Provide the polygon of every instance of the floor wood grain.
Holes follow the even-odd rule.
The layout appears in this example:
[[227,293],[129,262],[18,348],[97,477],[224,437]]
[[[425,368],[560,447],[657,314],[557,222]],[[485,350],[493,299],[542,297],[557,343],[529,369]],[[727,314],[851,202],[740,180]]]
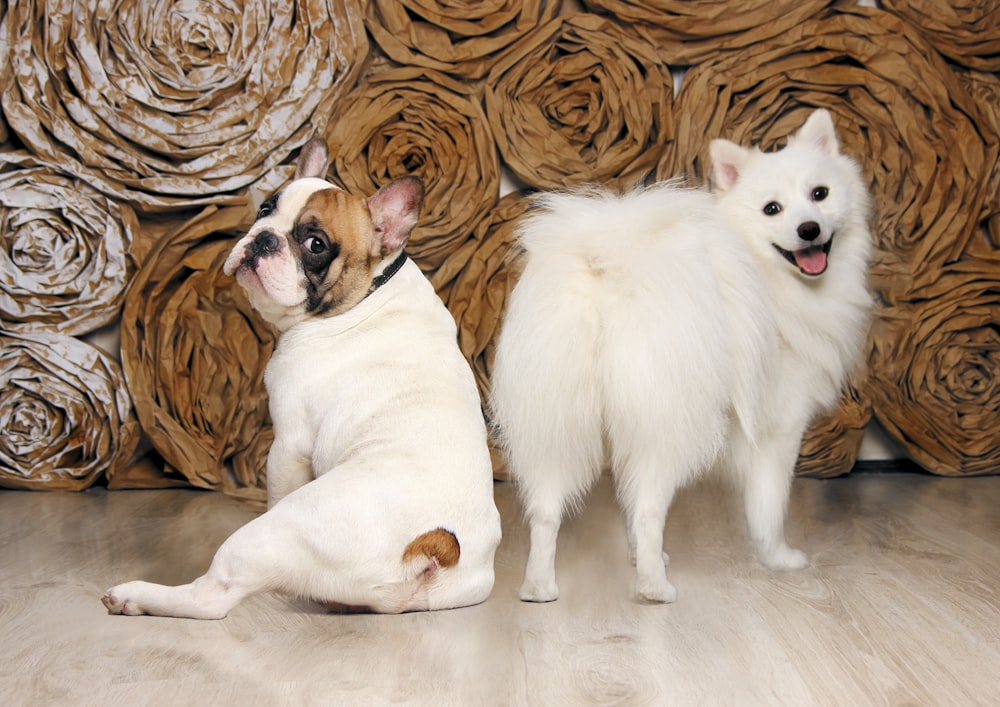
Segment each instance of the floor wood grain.
[[633,571],[626,563],[624,532],[609,482],[602,480],[581,515],[563,527],[557,569],[562,598],[549,605],[526,605],[516,599],[528,541],[511,484],[495,486],[506,534],[497,557],[497,583],[491,598],[481,606],[446,612],[397,616],[332,616],[306,601],[271,595],[255,597],[218,622],[107,615],[98,598],[107,585],[132,578],[183,583],[203,572],[219,542],[257,511],[218,494],[183,490],[69,494],[0,491],[0,705],[341,705],[374,704],[517,705],[989,705],[1000,701],[1000,478],[948,479],[906,474],[859,474],[836,480],[795,480],[789,538],[812,555],[813,566],[800,573],[771,574],[752,559],[732,494],[709,482],[679,493],[668,523],[665,547],[672,557],[669,576],[680,592],[678,602],[664,607],[639,604],[632,597]]

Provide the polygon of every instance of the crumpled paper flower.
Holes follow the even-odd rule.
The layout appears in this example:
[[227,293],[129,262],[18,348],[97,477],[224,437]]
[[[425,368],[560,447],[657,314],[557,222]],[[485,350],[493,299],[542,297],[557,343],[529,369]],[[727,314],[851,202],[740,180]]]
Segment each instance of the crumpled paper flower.
[[39,160],[85,179],[104,193],[148,211],[226,201],[277,166],[326,123],[336,103],[353,84],[364,67],[368,47],[359,0],[296,0],[286,3],[249,0],[244,3],[205,3],[183,0],[101,2],[97,0],[26,0],[10,4],[0,27],[0,52],[6,67],[0,74],[0,102],[10,127]]
[[610,18],[586,14],[577,14],[555,19],[524,38],[493,67],[487,79],[485,98],[487,114],[506,164],[519,179],[534,187],[556,189],[584,182],[616,183],[628,187],[641,180],[652,169],[663,146],[673,139],[673,82],[669,66],[644,26],[624,27]]
[[887,13],[870,8],[846,6],[823,19],[803,22],[772,41],[763,41],[695,67],[686,73],[675,109],[677,137],[667,148],[656,171],[659,178],[684,174],[705,177],[709,140],[722,136],[743,144],[760,143],[767,150],[800,126],[814,107],[831,110],[844,151],[856,157],[871,180],[875,208],[873,286],[888,304],[902,300],[935,279],[945,263],[956,261],[976,231],[987,193],[982,189],[997,161],[999,137],[989,129],[985,110],[963,87],[950,67],[932,50],[912,26]]
[[219,490],[227,494],[257,500],[266,499],[266,456],[272,437],[262,373],[276,341],[276,334],[251,308],[241,287],[222,272],[222,266],[237,239],[254,217],[248,203],[242,207],[210,208],[163,238],[136,276],[126,298],[121,327],[123,365],[142,428],[171,471],[179,472],[195,486]]
[[984,71],[1000,71],[1000,14],[995,0],[880,0],[880,6],[890,12],[906,19],[921,31],[936,49],[957,64]]
[[80,490],[89,487],[103,473],[113,474],[128,463],[139,439],[139,432],[119,366],[111,357],[89,344],[64,334],[36,332],[30,335],[0,333],[0,487],[19,489]]
[[833,411],[815,420],[803,438],[796,467],[796,473],[803,476],[829,478],[845,474],[851,471],[856,461],[866,428],[872,418],[872,406],[866,390],[871,381],[867,371],[863,370],[858,372],[847,386],[837,408]]
[[29,167],[0,173],[0,329],[17,332],[54,331],[75,335],[91,332],[114,320],[120,312],[125,290],[136,267],[129,249],[138,232],[138,224],[132,209],[114,202],[80,180],[66,177],[45,167]]
[[[459,346],[472,368],[487,418],[491,375],[497,339],[509,297],[523,266],[522,251],[516,243],[516,229],[518,220],[530,206],[531,197],[515,192],[506,195],[492,211],[476,228],[470,243],[473,247],[464,252],[456,252],[431,279],[457,322]],[[503,456],[491,438],[491,451],[495,480],[506,480],[508,476]]]
[[1000,250],[990,258],[967,258],[943,271],[934,286],[922,292],[919,300],[892,308],[884,320],[886,332],[878,338],[870,360],[872,375],[879,384],[872,389],[873,409],[878,420],[902,445],[910,457],[930,472],[947,475],[995,474],[1000,465],[1000,283]]
[[472,79],[482,78],[496,60],[500,53],[537,25],[551,20],[559,9],[560,0],[494,0],[471,3],[466,0],[370,0],[367,11],[366,24],[374,39],[388,56],[400,64],[420,66]]
[[[505,312],[508,299],[520,273],[519,260],[520,248],[516,244],[516,227],[518,220],[530,206],[531,198],[515,192],[505,196],[489,215],[477,226],[472,239],[477,245],[458,273],[449,290],[446,304],[457,323],[459,346],[471,364],[483,401],[487,399],[497,334]],[[447,265],[441,269],[447,271]]]
[[346,99],[326,133],[333,162],[330,169],[347,190],[369,196],[394,179],[412,174],[422,178],[425,193],[422,215],[407,244],[407,252],[425,272],[431,272],[467,239],[473,227],[489,210],[499,198],[500,168],[493,137],[473,88],[434,71],[410,67],[388,70],[371,76]]
[[654,35],[663,47],[669,51],[673,62],[690,66],[722,51],[743,47],[762,40],[780,36],[786,31],[820,12],[832,3],[828,0],[748,0],[737,2],[730,0],[583,0],[585,6],[600,11],[607,11],[625,21],[648,23],[655,27]]

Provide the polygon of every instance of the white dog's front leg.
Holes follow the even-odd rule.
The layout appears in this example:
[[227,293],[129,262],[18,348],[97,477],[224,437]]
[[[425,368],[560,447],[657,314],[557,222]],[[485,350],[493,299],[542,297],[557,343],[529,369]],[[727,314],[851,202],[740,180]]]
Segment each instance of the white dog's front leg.
[[809,560],[805,553],[788,545],[785,536],[784,525],[795,465],[802,436],[792,433],[762,443],[743,471],[744,493],[744,503],[749,532],[761,562],[772,570],[798,570],[808,566]]

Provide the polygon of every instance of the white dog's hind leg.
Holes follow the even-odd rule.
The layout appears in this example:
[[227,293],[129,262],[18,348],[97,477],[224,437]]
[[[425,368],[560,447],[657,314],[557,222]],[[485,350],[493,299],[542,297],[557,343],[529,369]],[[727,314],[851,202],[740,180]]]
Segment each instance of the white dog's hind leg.
[[557,538],[561,520],[558,513],[554,514],[550,510],[535,513],[529,518],[530,536],[530,548],[523,581],[519,594],[521,600],[528,602],[548,602],[558,599],[558,588],[555,577],[555,565]]
[[794,468],[800,444],[800,436],[793,433],[762,441],[756,451],[739,463],[746,466],[741,472],[744,489],[744,504],[750,536],[762,563],[770,569],[779,570],[799,570],[809,565],[806,554],[789,546],[785,538],[784,525]]
[[677,487],[672,476],[656,468],[656,463],[650,460],[629,459],[615,474],[619,497],[627,519],[630,553],[634,553],[636,572],[636,595],[641,600],[662,603],[674,602],[678,592],[666,577],[666,563],[669,559],[663,551],[663,536],[667,513]]

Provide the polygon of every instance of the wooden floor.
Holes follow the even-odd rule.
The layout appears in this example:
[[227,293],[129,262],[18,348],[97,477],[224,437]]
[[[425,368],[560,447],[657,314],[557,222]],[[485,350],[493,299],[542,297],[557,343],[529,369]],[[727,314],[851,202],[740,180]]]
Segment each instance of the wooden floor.
[[506,534],[497,557],[497,585],[486,604],[464,610],[398,616],[330,616],[308,602],[268,595],[250,599],[219,622],[107,615],[98,597],[112,583],[139,578],[171,583],[187,582],[206,568],[218,543],[256,512],[234,499],[196,491],[89,492],[78,495],[0,491],[0,705],[350,705],[390,703],[460,705],[1000,705],[1000,477],[956,480],[904,474],[858,474],[834,481],[796,480],[789,539],[810,552],[814,565],[801,573],[771,574],[751,559],[731,494],[714,484],[701,484],[677,497],[664,544],[672,558],[669,575],[681,594],[676,604],[659,606],[637,604],[632,595],[633,574],[625,559],[624,534],[609,482],[602,480],[583,514],[563,527],[557,568],[562,598],[549,605],[525,605],[516,599],[528,542],[511,485],[495,486]]

